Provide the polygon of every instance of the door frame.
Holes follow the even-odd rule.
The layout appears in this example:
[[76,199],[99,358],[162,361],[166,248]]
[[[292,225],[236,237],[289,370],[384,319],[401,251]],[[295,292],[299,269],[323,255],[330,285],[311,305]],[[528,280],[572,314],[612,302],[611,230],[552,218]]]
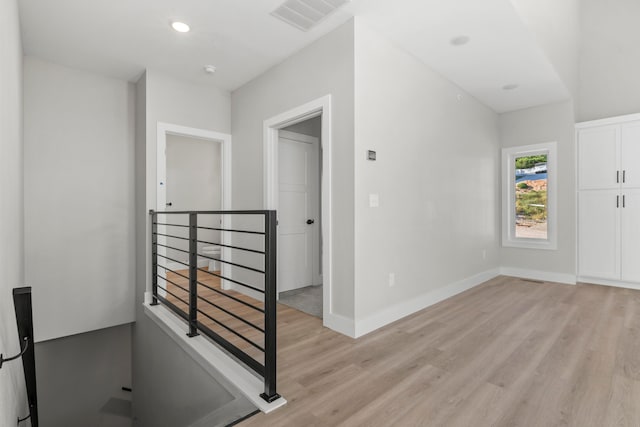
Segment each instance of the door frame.
[[[221,210],[231,210],[231,200],[232,176],[231,172],[232,158],[231,135],[218,132],[162,122],[157,122],[156,178],[156,211],[163,212],[166,207],[166,153],[167,135],[180,136],[221,143]],[[231,228],[231,218],[227,215],[222,215],[222,228]],[[221,258],[231,261],[231,254],[228,248],[222,246]],[[227,264],[221,263],[221,276],[228,277],[229,269]],[[225,234],[221,232],[221,243],[226,245],[228,239]],[[166,226],[158,226],[158,232],[166,234]],[[222,280],[221,288],[229,289],[229,284]],[[166,242],[166,238],[158,235],[158,242],[164,244],[161,240]],[[158,252],[165,252],[165,247],[158,247]]]
[[332,166],[331,161],[332,133],[331,94],[319,98],[279,114],[264,121],[263,126],[264,156],[264,205],[267,210],[278,210],[278,193],[279,189],[278,176],[278,144],[279,130],[314,117],[322,116],[320,146],[322,150],[321,181],[321,222],[322,248],[323,300],[323,323],[326,327],[333,315],[331,303],[332,287],[332,215],[331,201],[332,181]]

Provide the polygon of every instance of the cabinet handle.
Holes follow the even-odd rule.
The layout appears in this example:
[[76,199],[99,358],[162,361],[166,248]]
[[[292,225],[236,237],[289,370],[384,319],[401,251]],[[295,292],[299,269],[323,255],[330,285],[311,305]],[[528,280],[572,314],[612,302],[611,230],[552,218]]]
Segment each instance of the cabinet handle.
[[620,196],[618,194],[616,197],[616,208],[619,208],[619,200]]
[[626,181],[626,170],[623,170],[622,181],[624,184]]
[[619,179],[620,171],[616,171],[616,183],[619,183]]
[[625,201],[626,197],[624,194],[622,197],[622,207],[624,208],[626,207],[626,203]]

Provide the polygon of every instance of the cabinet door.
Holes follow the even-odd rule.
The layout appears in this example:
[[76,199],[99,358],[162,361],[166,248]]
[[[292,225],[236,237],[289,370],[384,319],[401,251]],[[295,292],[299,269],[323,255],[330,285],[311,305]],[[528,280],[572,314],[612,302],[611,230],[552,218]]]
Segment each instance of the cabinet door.
[[620,264],[619,260],[620,246],[619,234],[620,228],[620,214],[621,208],[617,207],[619,194],[618,190],[592,190],[579,192],[579,266],[579,276],[620,280]]
[[578,134],[578,171],[579,189],[610,189],[619,188],[618,178],[620,142],[619,141],[619,125],[614,125],[580,130]]
[[640,188],[640,121],[627,124],[621,126],[621,168],[623,175],[623,180],[622,184],[623,188]]
[[630,190],[623,190],[624,202],[621,211],[621,278],[625,281],[640,282],[640,189],[634,189]]

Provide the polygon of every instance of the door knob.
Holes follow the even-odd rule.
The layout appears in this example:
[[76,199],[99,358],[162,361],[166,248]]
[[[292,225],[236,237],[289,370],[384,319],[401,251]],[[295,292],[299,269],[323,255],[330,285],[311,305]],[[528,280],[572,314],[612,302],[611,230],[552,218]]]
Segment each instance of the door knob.
[[314,223],[315,221],[313,219],[309,219],[305,222],[308,224],[309,224],[309,225]]

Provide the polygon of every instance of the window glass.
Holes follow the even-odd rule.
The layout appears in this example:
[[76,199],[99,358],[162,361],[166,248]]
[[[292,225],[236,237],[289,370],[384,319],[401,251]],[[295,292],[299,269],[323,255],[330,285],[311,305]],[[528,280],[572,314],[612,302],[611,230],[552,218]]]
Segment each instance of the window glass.
[[557,249],[557,154],[557,144],[553,142],[522,146],[517,146],[502,149],[502,204],[503,208],[502,223],[502,246],[553,250]]
[[515,238],[542,239],[546,240],[548,236],[547,188],[547,154],[540,154],[515,158],[515,219]]

